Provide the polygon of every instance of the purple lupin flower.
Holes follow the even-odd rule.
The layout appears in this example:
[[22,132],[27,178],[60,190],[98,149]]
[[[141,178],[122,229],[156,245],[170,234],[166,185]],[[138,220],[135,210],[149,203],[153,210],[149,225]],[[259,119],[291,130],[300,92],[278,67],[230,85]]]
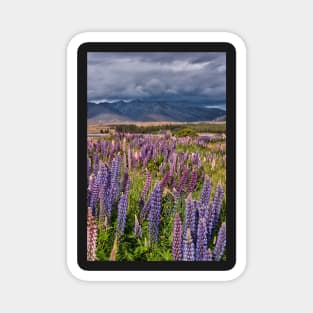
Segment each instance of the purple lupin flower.
[[191,175],[190,181],[188,186],[187,193],[189,193],[193,191],[196,185],[197,181],[197,172],[194,170]]
[[200,198],[200,203],[205,206],[208,205],[210,198],[211,190],[211,186],[212,186],[209,178],[207,177],[205,177]]
[[170,176],[170,172],[168,172],[170,171],[166,172],[160,184],[160,187],[162,191],[168,183]]
[[219,182],[215,192],[213,200],[210,204],[209,209],[208,228],[208,242],[210,241],[213,235],[215,229],[220,217],[220,215],[222,204],[224,194],[224,190]]
[[114,197],[114,185],[111,184],[111,185],[108,191],[106,199],[106,207],[108,215],[108,218],[110,218],[112,210],[113,203]]
[[217,186],[213,201],[212,208],[214,212],[214,215],[213,228],[215,228],[218,222],[220,216],[220,212],[222,207],[223,198],[224,194],[224,191],[220,182],[219,182]]
[[151,174],[147,169],[146,171],[146,178],[145,183],[142,190],[141,197],[144,200],[147,194],[151,184]]
[[97,175],[99,168],[99,157],[97,152],[96,151],[94,158],[94,173]]
[[93,173],[89,178],[88,182],[87,195],[87,205],[90,206],[91,194],[92,194],[93,186],[95,181],[95,177]]
[[135,216],[134,229],[135,237],[137,238],[141,238],[142,236],[142,228],[139,222],[136,213]]
[[97,235],[97,225],[94,217],[92,213],[92,209],[88,207],[87,220],[87,261],[95,261],[96,259]]
[[188,159],[189,157],[189,153],[187,152],[185,152],[182,157],[182,163],[185,163]]
[[155,244],[158,240],[159,227],[161,210],[161,192],[160,185],[161,184],[157,183],[153,191],[150,205],[150,209],[148,218],[149,224],[149,228],[150,242]]
[[197,234],[196,253],[196,260],[199,261],[206,261],[208,257],[207,250],[208,249],[207,244],[207,227],[206,222],[204,217],[199,218]]
[[213,256],[215,261],[220,261],[224,253],[226,245],[226,224],[227,223],[223,222],[219,230],[216,243],[214,250]]
[[140,151],[140,155],[142,160],[146,158],[147,151],[147,147],[144,143],[144,146],[143,144]]
[[106,164],[104,164],[101,160],[100,162],[100,168],[98,174],[99,178],[99,182],[100,186],[103,185],[108,178],[108,169]]
[[194,240],[195,243],[196,235],[197,225],[199,217],[198,210],[199,205],[199,201],[198,200],[194,200],[192,201],[193,209],[191,217],[191,233]]
[[101,177],[100,175],[97,175],[93,184],[92,187],[90,198],[90,206],[92,210],[92,213],[95,217],[96,213],[96,206],[98,202],[99,198],[99,196]]
[[187,229],[190,229],[191,233],[191,236],[194,237],[195,233],[196,223],[195,225],[196,220],[195,213],[196,213],[196,209],[193,202],[191,194],[189,194],[185,201],[185,215],[184,232],[184,236],[186,236]]
[[108,169],[106,165],[105,166],[104,164],[103,169],[101,169],[101,175],[99,176],[103,176],[100,179],[101,182],[99,194],[100,200],[100,210],[99,215],[102,217],[104,217],[104,215],[108,215],[107,213],[106,202],[107,194],[108,182],[109,174]]
[[147,165],[149,161],[151,153],[150,150],[147,150],[147,151],[144,158],[143,159],[143,167],[144,169]]
[[127,212],[128,200],[128,194],[126,193],[122,194],[122,195],[118,204],[117,225],[117,236],[120,238],[124,232],[126,221]]
[[144,203],[145,202],[141,199],[140,198],[139,205],[141,209],[140,216],[140,221],[141,223],[145,220],[149,213],[151,205],[153,195],[153,191],[150,196],[146,202]]
[[209,243],[211,239],[213,234],[214,230],[215,213],[213,208],[213,204],[211,203],[209,207],[209,211],[208,224],[208,241]]
[[180,181],[177,187],[177,191],[180,193],[182,192],[187,181],[189,174],[189,169],[187,168],[184,172]]
[[111,161],[111,183],[110,190],[114,189],[113,190],[113,201],[118,199],[120,185],[119,187],[120,174],[121,158],[121,156],[119,155]]
[[107,142],[106,141],[102,141],[104,142],[101,142],[100,146],[100,150],[103,158],[104,160],[106,156],[106,146]]
[[194,261],[195,259],[194,243],[191,236],[191,232],[189,228],[187,230],[185,239],[183,241],[183,261]]
[[177,153],[175,152],[172,153],[172,154],[170,169],[170,176],[173,176],[174,173],[176,168],[177,157]]
[[122,159],[120,155],[118,155],[116,159],[116,167],[115,184],[115,200],[117,200],[119,196],[120,188],[120,179],[121,163]]
[[152,146],[152,157],[154,160],[155,162],[158,154],[157,151],[157,146],[158,145],[154,144]]
[[164,153],[163,151],[164,158],[164,162],[167,162],[168,160],[169,153],[169,149],[165,148]]
[[91,162],[90,158],[88,158],[87,163],[87,177],[91,177],[90,176],[92,172],[92,169]]
[[198,213],[199,215],[199,220],[200,218],[204,218],[204,219],[206,223],[206,225],[208,225],[209,217],[209,213],[208,206],[206,205],[202,205],[200,201],[197,204]]
[[174,219],[173,232],[172,251],[172,256],[174,260],[179,261],[182,259],[182,223],[178,212],[176,212]]

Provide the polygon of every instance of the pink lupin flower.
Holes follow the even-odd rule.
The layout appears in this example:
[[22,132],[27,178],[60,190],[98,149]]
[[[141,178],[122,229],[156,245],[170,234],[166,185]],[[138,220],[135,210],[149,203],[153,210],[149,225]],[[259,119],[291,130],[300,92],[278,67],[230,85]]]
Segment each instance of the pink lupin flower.
[[216,161],[215,158],[213,158],[211,164],[211,170],[215,170],[214,169],[216,165]]
[[131,153],[130,144],[128,144],[127,148],[128,162],[128,168],[130,172],[131,169]]
[[87,221],[87,260],[90,261],[94,261],[96,260],[96,256],[97,236],[97,225],[94,217],[92,214],[92,210],[89,206],[88,210]]
[[139,158],[138,152],[136,151],[135,150],[134,157],[135,161],[137,162]]

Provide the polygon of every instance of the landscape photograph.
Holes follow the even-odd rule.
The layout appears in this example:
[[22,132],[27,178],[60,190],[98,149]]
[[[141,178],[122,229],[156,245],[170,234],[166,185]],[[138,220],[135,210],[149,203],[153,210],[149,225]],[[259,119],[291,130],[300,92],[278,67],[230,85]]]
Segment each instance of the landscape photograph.
[[226,237],[226,54],[222,52],[88,52],[87,59],[87,182],[87,261],[147,262],[152,261],[190,261],[218,262],[227,260]]

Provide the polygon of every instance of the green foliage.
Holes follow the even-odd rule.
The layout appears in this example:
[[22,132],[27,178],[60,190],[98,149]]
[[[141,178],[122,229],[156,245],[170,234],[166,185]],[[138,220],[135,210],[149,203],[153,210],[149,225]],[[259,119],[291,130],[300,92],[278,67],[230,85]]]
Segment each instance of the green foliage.
[[198,134],[195,130],[188,128],[184,128],[174,132],[174,135],[178,137],[197,137],[198,135]]
[[126,133],[132,133],[153,134],[157,134],[161,132],[169,131],[173,132],[177,132],[182,129],[187,128],[191,129],[198,133],[226,133],[226,123],[222,122],[218,123],[214,123],[192,123],[172,124],[153,126],[138,126],[134,124],[130,124],[112,125],[111,127],[115,129],[117,132]]

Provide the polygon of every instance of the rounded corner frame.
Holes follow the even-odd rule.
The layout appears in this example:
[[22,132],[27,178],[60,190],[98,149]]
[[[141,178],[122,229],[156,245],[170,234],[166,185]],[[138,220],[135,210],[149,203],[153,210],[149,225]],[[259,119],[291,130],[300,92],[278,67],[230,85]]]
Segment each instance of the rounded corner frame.
[[[66,153],[67,163],[66,184],[67,190],[67,266],[70,272],[75,278],[85,281],[230,281],[239,277],[244,273],[246,266],[246,46],[242,38],[238,34],[227,32],[85,32],[74,35],[69,42],[67,48],[67,145]],[[83,44],[93,42],[124,42],[180,42],[222,42],[230,44],[236,51],[236,175],[236,250],[235,263],[231,269],[223,271],[99,271],[90,271],[82,269],[78,264],[77,253],[77,191],[76,187],[77,177],[77,56],[79,49]]]

